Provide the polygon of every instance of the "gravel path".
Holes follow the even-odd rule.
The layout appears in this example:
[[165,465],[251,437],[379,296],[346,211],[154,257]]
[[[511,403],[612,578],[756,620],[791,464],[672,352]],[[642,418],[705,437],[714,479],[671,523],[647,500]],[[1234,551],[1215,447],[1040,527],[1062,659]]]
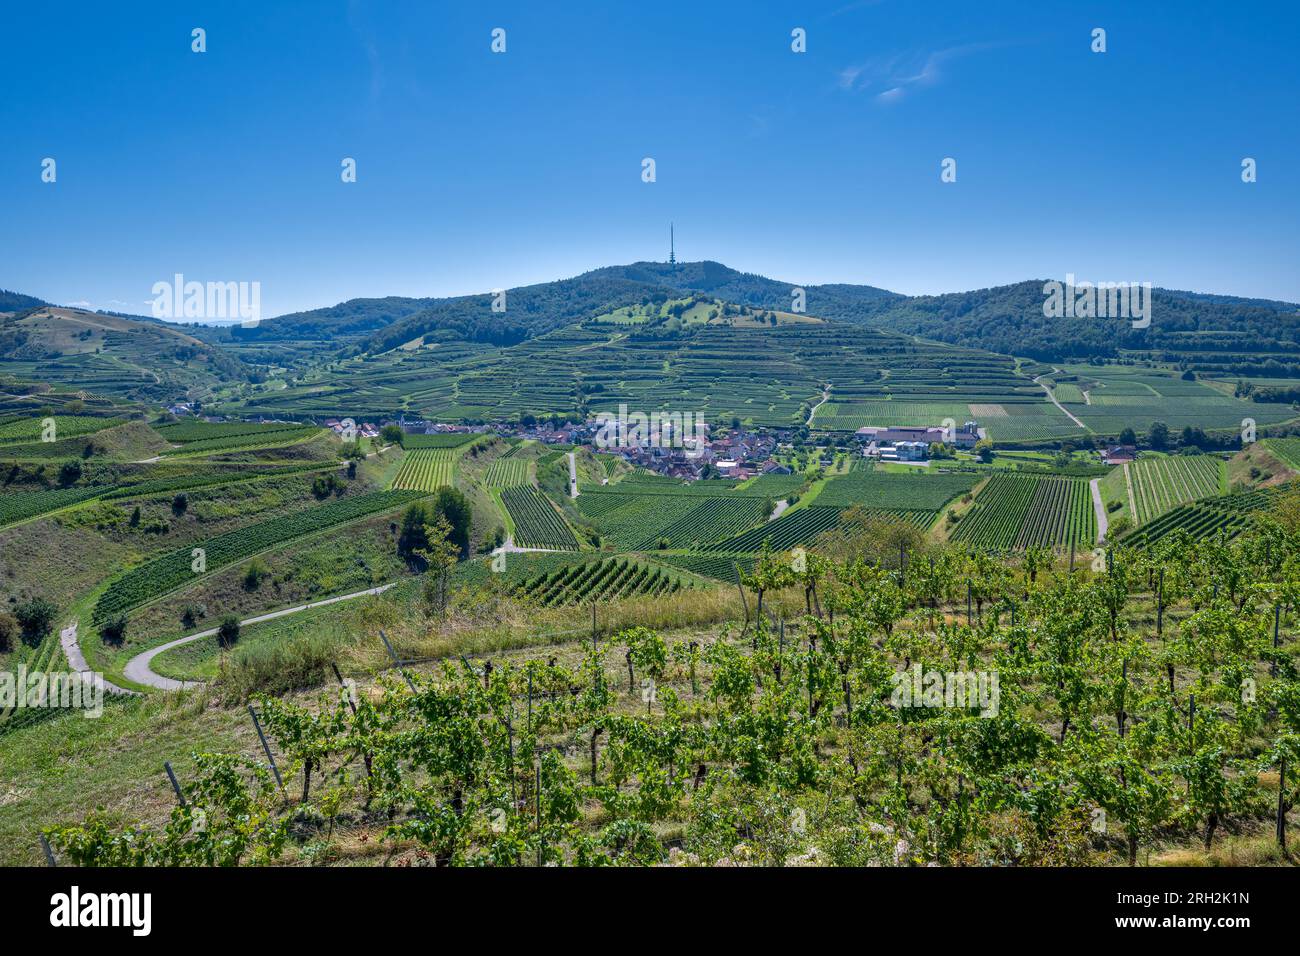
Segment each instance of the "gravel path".
[[1089,483],[1096,517],[1097,529],[1097,542],[1105,539],[1108,529],[1108,519],[1106,510],[1100,490],[1100,478],[1094,478]]
[[[129,660],[124,669],[125,676],[133,682],[161,690],[178,690],[201,685],[201,682],[178,681],[158,674],[151,667],[152,660],[160,654],[173,648],[207,637],[216,635],[218,628],[212,628],[174,640],[146,651]],[[279,618],[314,608],[328,605],[360,597],[379,594],[395,586],[391,583],[385,585],[301,605],[249,618],[240,622],[241,627]]]

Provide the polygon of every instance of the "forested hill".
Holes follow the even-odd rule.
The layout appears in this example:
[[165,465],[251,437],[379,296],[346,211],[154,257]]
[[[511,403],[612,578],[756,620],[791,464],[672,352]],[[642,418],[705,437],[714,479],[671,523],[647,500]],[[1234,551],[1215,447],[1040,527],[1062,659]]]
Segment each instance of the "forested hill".
[[1241,373],[1267,371],[1300,376],[1300,307],[1295,304],[1153,289],[1150,327],[1136,330],[1127,318],[1048,317],[1044,315],[1044,280],[1032,280],[1012,285],[960,293],[899,299],[885,309],[863,318],[868,323],[937,340],[1048,361],[1114,358],[1122,351],[1139,351],[1154,359],[1184,364],[1189,367]]
[[17,312],[40,307],[47,304],[38,298],[6,290],[0,288],[0,312]]

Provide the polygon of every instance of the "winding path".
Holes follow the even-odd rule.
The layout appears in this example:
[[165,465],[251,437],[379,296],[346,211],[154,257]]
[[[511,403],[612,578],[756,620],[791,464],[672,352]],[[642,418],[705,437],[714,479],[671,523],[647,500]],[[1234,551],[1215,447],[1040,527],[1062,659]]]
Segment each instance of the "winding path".
[[1041,375],[1032,379],[1044,389],[1050,401],[1079,427],[1086,429],[1084,423],[1065,408],[1057,399],[1049,386],[1043,384],[1040,380],[1043,376]]
[[[60,632],[60,640],[63,652],[69,664],[71,670],[84,674],[97,674],[89,666],[79,645],[77,632],[78,624],[74,621]],[[104,689],[110,693],[135,696],[137,692],[120,687],[97,675],[102,680]]]
[[[202,685],[202,682],[180,681],[157,674],[151,667],[152,660],[160,654],[173,648],[207,637],[216,636],[218,629],[212,628],[156,646],[130,659],[123,670],[125,675],[131,682],[161,690],[179,690]],[[396,582],[348,594],[325,599],[248,618],[240,622],[241,627],[275,619],[307,610],[365,596],[380,594],[394,586]]]
[[806,425],[811,428],[817,409],[829,401],[830,395],[830,384],[828,383],[823,389],[821,401],[815,404],[810,410]]

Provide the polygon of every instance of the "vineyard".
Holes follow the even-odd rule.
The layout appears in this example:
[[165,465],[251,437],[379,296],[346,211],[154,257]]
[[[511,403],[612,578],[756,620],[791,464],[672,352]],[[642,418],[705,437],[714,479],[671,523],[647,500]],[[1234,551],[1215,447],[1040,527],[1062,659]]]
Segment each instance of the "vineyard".
[[1142,527],[1125,542],[1148,547],[1157,544],[1176,532],[1183,532],[1189,540],[1233,538],[1255,525],[1254,514],[1268,508],[1287,487],[1275,487],[1208,498],[1174,507]]
[[435,491],[441,487],[454,485],[455,466],[460,456],[459,450],[445,449],[409,450],[393,483],[393,488],[423,491]]
[[52,437],[56,441],[85,435],[122,424],[124,420],[71,415],[57,415],[50,418],[27,418],[11,419],[6,423],[0,425],[0,445],[17,444],[41,441],[46,436],[46,421],[52,421],[54,426]]
[[97,488],[75,487],[66,489],[7,492],[0,494],[0,526],[4,526],[64,508],[95,497],[102,493],[104,489]]
[[640,551],[654,549],[666,540],[668,547],[679,549],[731,536],[764,520],[763,499],[751,497],[705,497],[693,495],[658,495],[584,494],[577,501],[579,510],[594,522],[603,535],[623,550]]
[[[855,561],[796,572],[782,556],[768,556],[745,573],[750,605],[794,586],[809,593],[799,619],[758,614],[744,629],[665,634],[642,625],[546,648],[417,663],[357,694],[323,691],[316,700],[258,696],[257,707],[277,768],[236,753],[195,752],[178,784],[184,801],[146,823],[94,810],[44,827],[54,850],[72,864],[200,865],[313,861],[327,817],[349,828],[345,863],[445,866],[1117,866],[1248,853],[1247,862],[1285,865],[1289,817],[1300,798],[1295,772],[1300,696],[1294,641],[1271,638],[1276,621],[1294,622],[1276,598],[1294,585],[1280,574],[1298,555],[1295,537],[1272,530],[1268,550],[1250,543],[1112,551],[1102,571],[1029,575],[980,553],[949,552],[893,570]],[[608,557],[530,577],[525,588],[536,604],[562,607],[572,594],[668,593],[675,581],[641,560]],[[1176,605],[1158,630],[1151,611]]]
[[1220,475],[1223,467],[1220,459],[1206,455],[1143,458],[1127,466],[1127,473],[1137,510],[1136,521],[1140,524],[1145,524],[1179,504],[1218,495],[1220,491]]
[[[398,508],[420,497],[422,493],[409,491],[379,491],[314,505],[304,510],[263,521],[208,539],[197,548],[183,547],[133,568],[111,582],[95,604],[94,621],[98,624],[159,597],[194,580],[198,577],[293,540],[321,532],[366,516]],[[202,562],[197,564],[197,551],[202,551]]]
[[755,554],[761,551],[765,543],[774,551],[785,551],[797,546],[807,545],[818,535],[837,526],[842,512],[839,508],[811,506],[788,512],[777,519],[733,537],[702,547],[702,551],[741,554]]
[[859,506],[870,510],[937,513],[949,501],[971,490],[977,478],[969,474],[905,475],[855,471],[829,481],[816,500],[817,505],[844,508]]
[[530,469],[530,464],[527,460],[503,456],[495,461],[490,465],[485,477],[485,481],[489,486],[501,488],[519,486],[531,484]]
[[578,550],[578,544],[567,524],[546,496],[530,486],[505,487],[501,492],[501,499],[514,526],[514,543],[521,547],[567,550]]
[[571,564],[556,570],[544,573],[523,582],[516,587],[516,592],[533,603],[549,607],[568,605],[581,602],[606,601],[636,596],[659,596],[671,594],[691,584],[684,576],[633,558],[610,558],[603,560]]
[[1293,469],[1300,471],[1300,438],[1267,438],[1260,443],[1273,452]]
[[318,434],[323,434],[322,430],[311,426],[293,426],[246,432],[241,432],[209,438],[189,440],[175,448],[170,448],[162,452],[165,457],[194,456],[227,452],[243,452],[283,446],[299,442]]
[[401,443],[405,449],[459,449],[485,436],[475,433],[437,433],[435,434],[404,434]]
[[952,540],[967,542],[989,551],[1023,550],[1036,545],[1065,551],[1073,547],[1091,548],[1096,539],[1096,520],[1088,482],[1082,479],[1005,474],[994,474],[977,496],[970,510],[964,514],[950,536]]

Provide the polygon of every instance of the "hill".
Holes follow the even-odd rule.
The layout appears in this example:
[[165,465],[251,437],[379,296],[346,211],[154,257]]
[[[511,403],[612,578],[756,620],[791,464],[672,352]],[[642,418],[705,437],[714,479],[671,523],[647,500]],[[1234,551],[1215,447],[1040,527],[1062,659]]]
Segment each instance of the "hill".
[[1044,280],[1031,280],[1012,285],[958,293],[897,299],[865,319],[875,325],[934,339],[1052,362],[1129,357],[1172,363],[1185,368],[1237,375],[1300,375],[1300,306],[1288,303],[1152,289],[1151,326],[1137,330],[1128,319],[1044,316]]
[[0,318],[0,372],[24,381],[45,383],[58,390],[84,392],[120,400],[162,402],[205,395],[221,383],[245,379],[246,368],[224,352],[176,326],[150,320],[134,319],[59,307],[44,306]]

